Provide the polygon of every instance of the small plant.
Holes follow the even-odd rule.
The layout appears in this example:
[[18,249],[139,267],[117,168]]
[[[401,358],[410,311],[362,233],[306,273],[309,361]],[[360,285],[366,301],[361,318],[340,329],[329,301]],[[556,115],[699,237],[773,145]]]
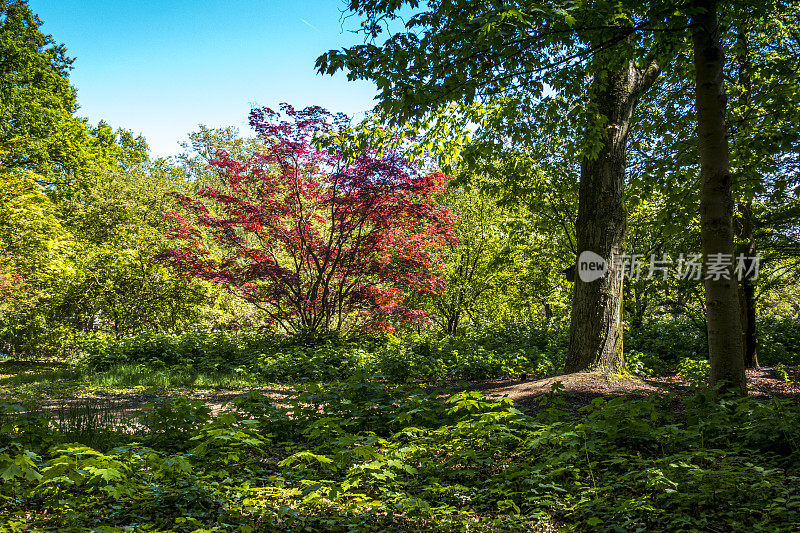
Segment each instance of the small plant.
[[653,374],[653,370],[647,367],[644,360],[645,355],[640,352],[632,351],[625,355],[625,362],[629,371],[638,376],[650,376]]
[[118,431],[122,430],[124,425],[116,413],[114,404],[110,400],[86,398],[82,400],[60,405],[57,412],[57,417],[54,421],[55,425],[62,442],[73,442],[96,448],[108,445],[116,439]]
[[183,449],[190,446],[189,441],[194,431],[204,425],[210,420],[211,410],[201,401],[184,398],[173,399],[169,398],[162,398],[157,401],[146,404],[137,415],[137,421],[149,431],[146,441],[154,446],[158,446],[168,449]]
[[696,359],[684,358],[678,365],[678,376],[688,381],[693,385],[698,386],[708,382],[710,371],[710,365],[708,361]]
[[790,382],[791,379],[787,371],[786,367],[783,363],[779,363],[776,367],[776,373],[780,378],[784,382]]

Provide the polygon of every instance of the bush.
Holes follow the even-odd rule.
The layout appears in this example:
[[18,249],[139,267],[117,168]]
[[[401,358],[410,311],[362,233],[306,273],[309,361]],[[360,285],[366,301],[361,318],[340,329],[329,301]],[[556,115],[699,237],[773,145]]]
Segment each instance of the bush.
[[757,320],[758,351],[759,363],[766,366],[773,366],[781,363],[791,366],[800,364],[800,320],[790,318],[772,317],[764,317]]
[[98,336],[88,336],[83,340],[84,362],[91,369],[103,371],[122,365],[138,365],[151,371],[180,368],[206,372],[244,371],[255,374],[263,380],[281,382],[344,380],[356,374],[378,374],[393,381],[451,379],[483,379],[518,375],[544,376],[554,372],[561,366],[562,354],[560,345],[565,339],[562,330],[540,326],[528,328],[513,326],[504,330],[483,330],[457,337],[423,337],[412,335],[402,340],[392,335],[376,337],[354,337],[324,336],[291,338],[260,335],[256,333],[193,332],[182,335],[146,334],[120,339]]
[[[82,343],[86,363],[91,369],[104,370],[123,364],[140,365],[150,371],[181,368],[195,372],[220,373],[240,372],[262,380],[280,382],[325,381],[343,380],[358,373],[379,375],[392,381],[451,379],[484,379],[521,376],[542,377],[560,372],[569,340],[566,325],[554,322],[527,324],[514,324],[474,329],[458,336],[408,335],[401,338],[392,335],[347,337],[334,335],[307,336],[291,338],[248,332],[197,331],[181,335],[145,334],[116,340],[105,336],[87,336]],[[654,320],[626,333],[624,346],[629,371],[641,375],[666,374],[684,360],[696,361],[708,358],[705,334],[689,321],[671,320]],[[762,364],[800,364],[800,321],[787,319],[763,319],[759,323],[761,337],[759,356]]]
[[[685,359],[697,360],[709,358],[705,331],[692,322],[680,319],[657,320],[647,321],[637,328],[626,331],[624,346],[629,361],[642,361],[645,368],[650,368],[657,374],[662,373]],[[790,366],[800,364],[800,320],[780,317],[761,317],[757,321],[758,356],[761,365],[772,366],[782,363]]]
[[670,369],[670,365],[665,361],[654,355],[631,350],[625,354],[627,368],[632,373],[639,376],[645,376],[662,375],[668,373]]
[[[707,358],[708,352],[705,332],[694,323],[683,319],[656,319],[645,322],[638,327],[625,331],[624,348],[627,354],[634,352],[638,354],[635,358],[640,359],[644,356],[658,359],[674,367],[680,360],[688,358],[694,359]],[[658,366],[653,358],[650,362]]]
[[678,364],[678,375],[682,378],[688,381],[694,385],[700,385],[708,383],[710,371],[710,366],[709,361],[685,358]]
[[84,362],[91,368],[98,370],[105,370],[117,364],[124,363],[145,364],[151,369],[190,365],[202,371],[229,369],[246,364],[251,360],[253,351],[273,343],[270,337],[261,336],[254,333],[246,333],[215,331],[197,331],[179,335],[159,333],[146,333],[120,339],[115,339],[103,334],[87,336],[82,343],[82,349],[85,355]]
[[146,442],[151,445],[170,450],[183,449],[194,431],[207,423],[210,419],[211,411],[203,401],[180,398],[162,398],[144,406],[136,417],[137,422],[144,428],[147,433]]

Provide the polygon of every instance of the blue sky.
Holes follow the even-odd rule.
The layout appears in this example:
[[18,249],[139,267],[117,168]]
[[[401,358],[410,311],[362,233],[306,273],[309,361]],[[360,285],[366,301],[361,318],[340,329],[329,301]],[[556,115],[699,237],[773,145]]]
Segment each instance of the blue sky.
[[316,75],[313,62],[324,51],[361,42],[361,38],[347,31],[358,25],[356,19],[342,22],[339,14],[345,3],[339,0],[280,1],[276,0],[164,1],[29,0],[29,5],[44,23],[41,29],[66,46],[70,56],[76,58],[70,80],[77,89],[81,115],[95,123],[102,118],[115,127],[127,128],[145,136],[155,157],[179,153],[179,142],[200,123],[213,127],[236,125],[242,133],[249,133],[247,118],[251,106],[276,107],[282,101],[298,107],[313,105],[360,116],[374,105],[375,86],[367,82],[348,82],[342,73],[334,77]]

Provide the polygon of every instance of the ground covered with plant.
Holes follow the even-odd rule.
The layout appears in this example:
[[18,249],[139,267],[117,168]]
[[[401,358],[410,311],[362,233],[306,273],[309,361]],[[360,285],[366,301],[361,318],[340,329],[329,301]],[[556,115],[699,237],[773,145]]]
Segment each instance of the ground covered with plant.
[[[0,462],[3,530],[118,531],[545,531],[569,529],[607,531],[699,530],[792,531],[800,520],[798,368],[781,364],[749,372],[751,396],[718,400],[706,386],[707,362],[686,358],[667,373],[640,364],[658,355],[639,351],[639,375],[553,374],[560,335],[542,326],[459,339],[381,338],[283,340],[252,335],[194,334],[174,337],[148,335],[119,340],[90,340],[83,358],[73,363],[4,362],[0,370],[1,411]],[[638,337],[640,350],[646,350],[646,336]]]
[[800,409],[796,403],[775,398],[713,402],[707,392],[682,399],[680,411],[664,408],[670,397],[596,399],[576,410],[558,391],[541,396],[536,414],[527,415],[508,400],[489,400],[474,391],[444,396],[408,386],[353,380],[329,386],[315,384],[295,387],[277,402],[256,392],[233,401],[214,417],[202,401],[166,397],[147,405],[132,418],[82,432],[56,431],[47,421],[12,404],[3,404],[2,467],[4,528],[8,530],[181,531],[286,531],[453,530],[522,531],[572,527],[602,530],[740,530],[791,531],[800,519],[797,427]]

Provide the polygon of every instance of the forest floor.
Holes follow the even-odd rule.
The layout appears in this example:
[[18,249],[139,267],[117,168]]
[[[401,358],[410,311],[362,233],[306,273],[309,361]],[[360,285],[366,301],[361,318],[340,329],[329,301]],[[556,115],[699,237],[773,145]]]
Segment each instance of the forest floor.
[[[74,410],[89,405],[120,418],[132,416],[146,404],[167,397],[184,397],[205,402],[215,414],[222,410],[226,403],[236,398],[246,396],[252,389],[278,402],[293,391],[290,385],[272,384],[258,387],[216,388],[177,387],[165,389],[138,386],[130,388],[86,387],[69,378],[47,379],[54,366],[46,363],[30,363],[10,368],[0,363],[0,398],[29,404],[60,417],[65,410]],[[478,391],[488,396],[499,398],[507,395],[519,409],[531,413],[537,410],[540,399],[555,389],[576,408],[589,404],[594,398],[619,396],[642,397],[654,394],[673,396],[677,405],[681,398],[694,394],[698,390],[696,386],[676,375],[649,377],[640,377],[581,372],[532,380],[502,379],[431,383],[424,387],[430,390],[440,390],[447,395],[462,391]],[[775,396],[800,402],[800,367],[764,367],[747,371],[749,395],[757,397]],[[14,378],[21,372],[32,377],[30,383],[19,386]],[[35,378],[38,374],[44,377],[39,382]]]
[[[697,390],[697,386],[675,374],[664,376],[643,377],[612,375],[590,372],[580,372],[572,374],[558,375],[536,380],[502,379],[475,381],[468,383],[466,389],[480,391],[489,396],[501,397],[506,395],[523,411],[535,411],[541,398],[552,391],[555,384],[560,394],[569,399],[576,407],[589,404],[594,398],[619,396],[642,397],[654,394],[674,396],[676,400],[694,394]],[[800,403],[800,367],[785,367],[786,381],[776,367],[762,367],[746,370],[749,396],[760,397],[773,396],[795,400]]]

